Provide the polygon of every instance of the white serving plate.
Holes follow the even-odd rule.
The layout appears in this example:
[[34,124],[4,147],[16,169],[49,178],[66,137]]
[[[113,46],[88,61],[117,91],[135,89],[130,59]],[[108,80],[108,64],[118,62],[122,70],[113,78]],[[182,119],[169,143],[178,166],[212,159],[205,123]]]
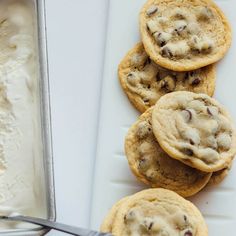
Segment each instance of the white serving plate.
[[[118,200],[123,197],[134,193],[147,187],[137,181],[129,169],[127,161],[124,152],[124,138],[129,127],[137,118],[139,114],[132,106],[123,92],[120,86],[117,76],[117,68],[120,61],[129,49],[130,49],[140,40],[138,24],[138,13],[145,0],[110,0],[109,6],[106,47],[105,52],[104,72],[102,86],[100,112],[98,132],[97,149],[92,199],[90,227],[94,229],[98,229],[104,217],[112,205]],[[236,188],[235,184],[236,174],[236,165],[234,165],[226,179],[218,186],[211,188],[206,188],[190,200],[194,202],[203,214],[209,227],[209,236],[219,236],[232,234],[235,230],[236,218]],[[226,57],[218,64],[217,71],[217,82],[215,96],[219,101],[227,107],[236,122],[236,111],[235,107],[236,99],[236,66],[235,62],[236,54],[236,45],[234,41]],[[235,32],[236,27],[235,0],[218,0],[217,3],[223,10],[230,21]]]

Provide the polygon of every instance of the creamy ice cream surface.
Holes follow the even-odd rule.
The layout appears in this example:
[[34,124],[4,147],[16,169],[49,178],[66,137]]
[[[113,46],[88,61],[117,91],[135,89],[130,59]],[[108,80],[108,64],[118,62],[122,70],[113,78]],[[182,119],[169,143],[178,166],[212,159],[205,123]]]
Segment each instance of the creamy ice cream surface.
[[[43,158],[42,149],[40,116],[39,107],[38,66],[37,43],[36,19],[33,1],[27,0],[1,0],[0,3],[0,215],[7,215],[16,212],[27,215],[43,217],[46,217],[46,208],[43,167]],[[25,227],[26,225],[0,222],[0,231],[4,229]]]

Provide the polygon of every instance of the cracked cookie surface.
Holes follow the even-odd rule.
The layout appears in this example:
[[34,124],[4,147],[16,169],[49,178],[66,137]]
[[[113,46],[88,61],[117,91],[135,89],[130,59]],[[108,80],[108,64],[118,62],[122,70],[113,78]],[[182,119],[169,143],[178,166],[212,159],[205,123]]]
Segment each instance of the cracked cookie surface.
[[211,0],[148,0],[141,10],[140,17],[140,30],[145,49],[148,54],[156,63],[166,68],[177,71],[189,71],[203,67],[218,61],[224,56],[230,46],[232,35],[230,26],[228,21],[223,13],[215,3]]
[[120,64],[118,71],[119,79],[123,89],[131,102],[140,112],[143,112],[150,107],[154,105],[159,98],[167,93],[175,91],[190,91],[198,93],[205,93],[212,97],[215,87],[215,65],[211,65],[197,70],[186,72],[177,72],[169,70],[159,66],[149,58],[145,51],[142,43],[137,43],[134,48],[130,50]]
[[229,166],[236,152],[236,136],[234,127],[230,116],[223,106],[214,99],[204,94],[199,94],[183,91],[181,92],[175,92],[165,95],[158,101],[154,107],[152,115],[152,125],[154,134],[160,145],[171,157],[179,160],[188,165],[203,171],[210,172],[215,172]]
[[207,226],[199,210],[194,205],[177,194],[169,190],[158,188],[154,189],[150,189],[139,192],[129,197],[119,208],[114,219],[111,233],[116,236],[135,236],[139,235],[146,236],[152,235],[175,236],[208,236],[208,231]]
[[153,108],[150,108],[140,116],[137,122],[135,122],[129,130],[125,140],[125,151],[129,164],[130,168],[134,174],[139,180],[152,187],[159,187],[169,189],[176,192],[184,197],[192,196],[201,190],[207,183],[211,177],[212,173],[206,173],[190,167],[177,160],[173,159],[165,153],[156,140],[152,130],[151,120]]

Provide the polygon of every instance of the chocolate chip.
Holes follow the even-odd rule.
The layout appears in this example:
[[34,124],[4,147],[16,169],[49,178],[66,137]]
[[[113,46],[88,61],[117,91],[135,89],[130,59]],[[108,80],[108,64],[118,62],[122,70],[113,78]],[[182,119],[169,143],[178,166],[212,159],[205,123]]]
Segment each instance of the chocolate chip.
[[194,85],[198,85],[201,81],[201,79],[199,78],[195,78],[192,82],[191,84]]
[[192,120],[192,112],[190,110],[187,109],[183,110],[184,114],[184,115],[186,122],[188,122]]
[[174,91],[174,90],[176,86],[176,84],[175,77],[173,76],[167,75],[169,76],[167,76],[161,80],[160,85],[161,89],[165,89],[167,91],[165,92],[170,92]]
[[131,211],[128,212],[124,217],[124,221],[126,221],[133,220],[135,217],[135,212],[131,210]]
[[202,78],[198,77],[198,73],[193,71],[189,72],[187,74],[187,79],[189,80],[189,84],[193,85],[194,86],[198,85],[201,81],[201,79]]
[[167,81],[163,80],[162,80],[160,84],[161,88],[165,88],[166,89],[168,85]]
[[186,81],[189,77],[188,73],[186,73],[185,72],[183,81]]
[[151,63],[151,59],[148,57],[144,64],[144,67],[147,65]]
[[151,87],[151,85],[148,85],[147,88],[150,89]]
[[188,216],[184,215],[184,221],[187,221],[187,217]]
[[136,134],[139,139],[142,139],[146,137],[151,134],[152,131],[151,126],[148,122],[144,121],[140,122],[137,126],[137,129]]
[[202,52],[200,51],[202,50],[193,48],[191,49],[194,54],[200,54]]
[[130,72],[127,76],[127,81],[131,86],[135,86],[140,82],[140,78],[137,76],[136,75],[136,74],[131,72],[131,74]]
[[184,26],[181,26],[175,29],[174,31],[179,35],[185,30],[187,26],[186,25],[182,25]]
[[152,230],[151,229],[154,223],[152,221],[148,227],[148,230]]
[[158,33],[157,38],[159,39],[158,42],[159,40],[159,44],[162,48],[166,43],[166,42],[162,37],[161,39],[162,33]]
[[159,45],[162,47],[166,44],[166,42],[162,37],[161,39],[162,33],[158,33],[158,35],[157,36]]
[[8,21],[7,20],[6,17],[4,20],[3,18],[0,22],[0,24],[2,24]]
[[147,98],[143,98],[144,103],[149,103],[149,99]]
[[167,43],[172,37],[173,36],[169,33],[162,31],[164,32],[158,32],[154,33],[154,37],[157,43],[160,47],[162,47],[167,44]]
[[161,54],[163,57],[168,57],[170,58],[173,57],[173,53],[171,51],[168,47],[164,47],[163,49],[162,47]]
[[173,33],[175,33],[179,35],[180,35],[184,32],[187,27],[187,22],[184,20],[177,20],[179,21],[175,21],[174,25],[175,24]]
[[176,82],[178,80],[177,75],[178,74],[172,73],[172,79]]
[[[219,113],[219,109],[217,107],[213,106],[208,106],[206,110],[209,115],[212,116],[217,116]],[[206,103],[205,100],[204,102]]]
[[146,11],[146,13],[149,17],[150,16],[157,12],[158,9],[157,6],[153,5]]
[[193,156],[194,153],[192,152],[194,151],[188,148],[186,148],[182,150],[183,153],[189,156]]
[[189,122],[192,118],[192,112],[190,110],[186,109],[185,111],[189,114]]
[[167,43],[165,42],[161,42],[160,45],[162,47]]
[[149,24],[146,24],[147,30],[150,31],[150,29],[148,25]]
[[156,81],[160,82],[159,81],[161,80],[160,75],[158,72],[156,75]]
[[192,232],[189,230],[185,232],[184,235],[185,236],[193,236]]
[[189,141],[191,145],[194,145],[195,144],[193,140],[191,138]]
[[213,114],[211,112],[209,107],[207,107],[207,113],[212,116]]

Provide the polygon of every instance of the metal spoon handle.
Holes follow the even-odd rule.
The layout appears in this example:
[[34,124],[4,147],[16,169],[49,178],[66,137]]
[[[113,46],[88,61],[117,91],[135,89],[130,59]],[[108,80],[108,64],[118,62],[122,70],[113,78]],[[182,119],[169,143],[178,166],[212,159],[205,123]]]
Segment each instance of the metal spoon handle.
[[2,219],[14,221],[21,221],[35,224],[46,227],[56,230],[73,235],[78,236],[111,236],[111,234],[107,233],[102,233],[95,231],[90,230],[77,227],[71,226],[64,224],[51,221],[39,218],[17,215],[18,216],[1,216],[0,219]]

